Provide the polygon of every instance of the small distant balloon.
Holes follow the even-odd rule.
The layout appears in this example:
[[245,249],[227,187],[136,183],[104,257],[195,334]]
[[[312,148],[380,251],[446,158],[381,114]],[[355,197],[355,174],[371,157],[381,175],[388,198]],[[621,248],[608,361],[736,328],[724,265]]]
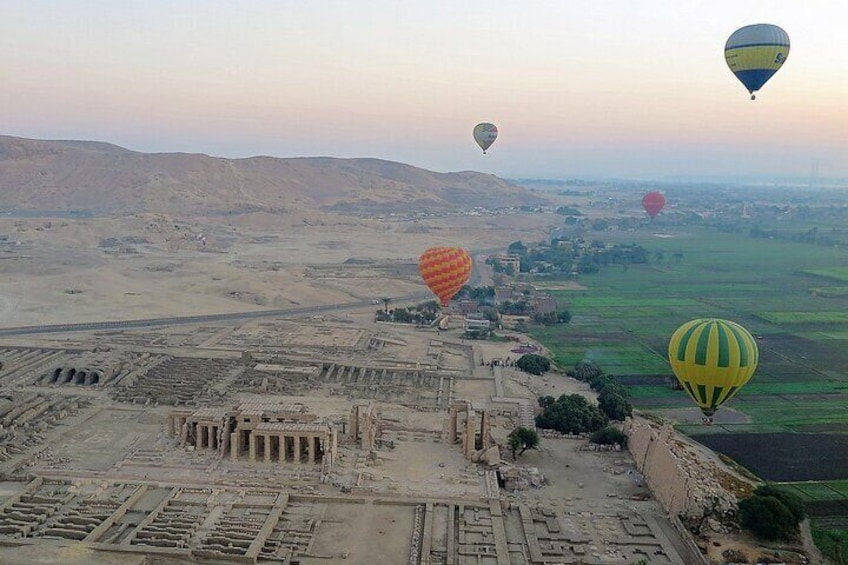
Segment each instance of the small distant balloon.
[[655,191],[651,191],[644,195],[641,203],[651,219],[654,219],[663,208],[665,204],[665,199],[662,193]]
[[494,124],[485,122],[475,125],[473,132],[473,136],[476,142],[482,149],[484,154],[486,154],[487,149],[492,145],[497,138],[498,134],[498,129]]
[[755,92],[762,88],[767,81],[782,67],[788,57],[790,46],[790,41],[787,32],[778,26],[770,24],[755,24],[742,27],[734,32],[728,39],[725,46],[725,59],[730,69],[750,93],[752,101],[756,97]]
[[452,247],[435,247],[426,250],[419,258],[419,271],[426,285],[439,299],[441,305],[446,307],[452,298],[469,280],[472,269],[472,258],[464,249]]

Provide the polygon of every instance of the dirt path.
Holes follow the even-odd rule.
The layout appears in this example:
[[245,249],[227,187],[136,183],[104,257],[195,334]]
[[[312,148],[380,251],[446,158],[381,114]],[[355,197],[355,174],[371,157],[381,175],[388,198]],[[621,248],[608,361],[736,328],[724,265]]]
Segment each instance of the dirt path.
[[810,565],[831,565],[832,562],[823,556],[813,541],[811,530],[811,525],[809,519],[806,519],[800,523],[800,535],[804,550],[807,556],[810,560]]

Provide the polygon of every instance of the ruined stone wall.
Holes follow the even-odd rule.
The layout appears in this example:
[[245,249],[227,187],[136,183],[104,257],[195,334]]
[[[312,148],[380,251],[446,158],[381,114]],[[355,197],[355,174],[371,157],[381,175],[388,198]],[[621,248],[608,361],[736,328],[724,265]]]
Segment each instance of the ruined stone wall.
[[678,436],[671,425],[658,426],[636,416],[628,421],[624,430],[628,437],[628,447],[654,496],[666,512],[674,516],[680,516],[684,522],[697,522],[709,518],[723,522],[734,517],[737,509],[736,496],[722,486],[721,477],[723,473],[714,462],[707,459]]

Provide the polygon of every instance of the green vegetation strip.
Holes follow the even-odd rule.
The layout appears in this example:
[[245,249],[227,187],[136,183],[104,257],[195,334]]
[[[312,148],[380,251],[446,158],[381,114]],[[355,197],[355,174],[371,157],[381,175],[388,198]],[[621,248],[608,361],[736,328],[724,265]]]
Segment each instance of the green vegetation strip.
[[810,269],[802,271],[803,273],[836,280],[848,282],[848,269],[844,268],[827,268],[823,269]]
[[760,312],[756,315],[766,321],[776,324],[784,325],[817,323],[818,324],[839,324],[848,323],[848,312],[838,311],[806,312],[801,312],[786,311],[782,312]]
[[831,487],[829,483],[825,482],[808,482],[806,483],[789,483],[788,486],[791,486],[804,500],[811,501],[842,500],[845,496]]
[[814,542],[821,552],[837,565],[842,565],[848,563],[848,531],[842,530],[826,530],[813,527],[811,532]]
[[848,286],[835,286],[833,287],[825,287],[811,288],[810,290],[811,294],[823,297],[831,298],[848,296]]

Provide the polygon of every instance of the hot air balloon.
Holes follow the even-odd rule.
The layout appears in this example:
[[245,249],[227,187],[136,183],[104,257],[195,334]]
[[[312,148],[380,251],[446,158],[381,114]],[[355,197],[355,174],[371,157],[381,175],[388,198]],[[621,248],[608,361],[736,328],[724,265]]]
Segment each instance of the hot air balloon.
[[661,192],[653,191],[646,193],[642,200],[642,205],[652,220],[662,209],[665,203],[665,199]]
[[439,299],[442,306],[447,306],[451,298],[463,287],[470,277],[472,266],[472,260],[470,256],[464,249],[451,247],[434,247],[425,251],[419,258],[419,271],[426,285]]
[[705,415],[704,423],[712,423],[712,417],[718,408],[736,394],[749,380],[757,367],[758,351],[755,340],[747,330],[735,322],[719,319],[695,319],[684,324],[675,331],[669,342],[669,359],[673,372],[683,387]]
[[487,150],[494,142],[498,135],[498,129],[494,124],[485,122],[475,125],[473,132],[473,136],[476,142],[481,148],[485,155]]
[[743,27],[735,31],[728,39],[725,46],[725,59],[731,70],[747,89],[751,95],[751,99],[755,100],[755,94],[781,67],[788,57],[790,46],[789,36],[783,29],[775,25],[767,24],[756,24]]

